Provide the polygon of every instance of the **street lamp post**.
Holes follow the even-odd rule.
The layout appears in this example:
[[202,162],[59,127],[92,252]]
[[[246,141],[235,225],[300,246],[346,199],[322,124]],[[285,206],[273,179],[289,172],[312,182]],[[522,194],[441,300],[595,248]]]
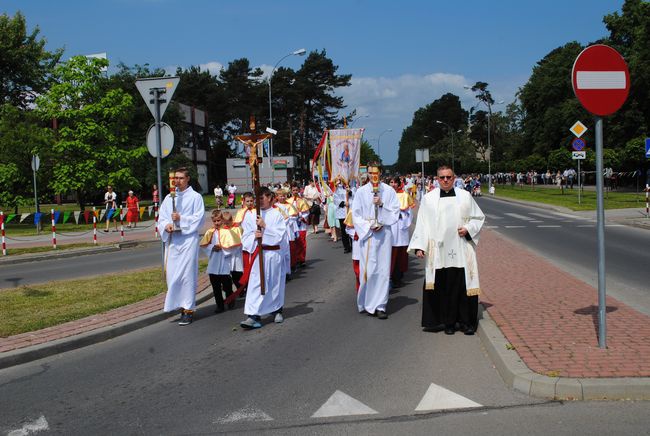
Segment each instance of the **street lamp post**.
[[454,144],[454,134],[460,132],[460,130],[457,132],[454,131],[449,124],[446,123],[438,120],[436,120],[437,125],[438,124],[442,124],[446,126],[451,134],[451,145],[452,165],[452,170],[455,175],[455,165]]
[[380,141],[381,137],[384,133],[391,132],[392,132],[392,127],[381,132],[378,137],[378,148],[377,153],[380,161],[381,163],[380,146]]
[[[273,130],[272,117],[272,90],[271,83],[272,77],[278,66],[283,60],[290,56],[295,56],[293,55],[301,56],[306,53],[306,49],[302,48],[290,53],[281,58],[275,65],[270,74],[268,78],[268,88],[269,110],[269,128]],[[271,180],[274,184],[274,176],[273,157],[274,153],[273,148],[273,136],[269,140],[269,152],[270,156],[271,176]]]
[[351,128],[356,122],[357,121],[361,118],[368,118],[371,116],[368,114],[364,114],[366,115],[361,115],[357,117],[350,123],[349,128]]

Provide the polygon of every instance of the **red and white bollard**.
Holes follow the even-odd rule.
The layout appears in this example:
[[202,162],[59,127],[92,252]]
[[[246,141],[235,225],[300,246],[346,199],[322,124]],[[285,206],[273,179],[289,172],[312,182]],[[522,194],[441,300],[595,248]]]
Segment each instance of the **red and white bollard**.
[[124,239],[124,224],[123,220],[124,216],[122,212],[123,212],[122,207],[120,207],[120,230],[121,240],[123,243]]
[[157,239],[159,238],[159,234],[157,229],[158,217],[158,203],[156,202],[155,201],[154,206],[155,225],[154,228],[155,238]]
[[54,209],[51,209],[51,213],[52,239],[52,243],[53,249],[57,249],[56,236],[56,230],[55,213]]
[[93,215],[93,244],[96,245],[97,245],[97,222],[96,209],[94,206],[92,211]]
[[646,187],[646,215],[649,219],[650,217],[650,203],[649,199],[650,193],[650,185],[647,184]]
[[4,214],[1,210],[0,213],[0,224],[1,228],[2,244],[2,252],[3,256],[7,256],[5,237],[5,231]]

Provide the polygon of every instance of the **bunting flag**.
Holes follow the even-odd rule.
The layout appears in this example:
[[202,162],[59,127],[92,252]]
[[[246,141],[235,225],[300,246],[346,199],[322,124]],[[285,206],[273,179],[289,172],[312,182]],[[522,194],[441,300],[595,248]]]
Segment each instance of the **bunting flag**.
[[85,210],[83,215],[86,223],[87,225],[89,222],[89,216],[91,212],[90,210]]
[[63,220],[62,223],[65,224],[68,220],[70,217],[72,213],[69,211],[65,211],[63,216]]
[[152,215],[153,208],[154,206],[152,205],[150,206],[148,206],[148,214],[150,218]]
[[7,224],[17,215],[15,214],[9,214],[6,219],[5,224]]
[[54,214],[54,223],[58,222],[60,215],[60,211],[55,211]]
[[41,219],[42,213],[40,212],[38,212],[34,214],[34,224],[37,225],[38,225]]
[[20,221],[18,222],[22,223],[25,219],[31,215],[31,213],[25,213],[21,214]]
[[139,210],[139,217],[141,221],[145,210],[145,207],[140,207]]
[[[81,211],[74,211],[73,214],[75,221],[76,224],[79,224],[79,218],[81,214]],[[86,217],[86,223],[88,222],[87,215]]]
[[[101,209],[101,210],[99,214],[99,221],[102,221],[104,217],[104,216],[106,213],[106,209]],[[97,214],[97,211],[95,211],[95,214]]]
[[338,177],[342,179],[347,186],[351,180],[357,180],[359,174],[361,141],[364,129],[342,129],[330,130],[329,133],[331,168],[331,178],[332,180]]

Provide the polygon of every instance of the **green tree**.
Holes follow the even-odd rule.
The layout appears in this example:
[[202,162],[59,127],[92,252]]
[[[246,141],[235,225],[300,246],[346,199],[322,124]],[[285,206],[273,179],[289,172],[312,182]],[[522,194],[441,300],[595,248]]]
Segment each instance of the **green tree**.
[[59,60],[62,53],[61,49],[51,52],[45,50],[46,39],[39,38],[40,29],[36,27],[31,33],[28,32],[25,17],[18,11],[12,18],[6,14],[0,15],[0,79],[0,104],[8,102],[15,106],[26,108],[33,102],[36,94],[41,93],[47,88],[50,75],[53,68]]
[[360,154],[360,165],[367,165],[372,162],[379,162],[379,157],[375,151],[367,140],[363,139],[361,143]]
[[37,173],[37,181],[42,198],[45,193],[42,182],[48,180],[51,169],[45,163],[50,160],[47,154],[47,146],[52,140],[52,130],[42,127],[32,112],[19,109],[9,104],[0,105],[0,155],[2,159],[0,163],[0,204],[5,207],[17,209],[19,205],[33,203],[33,183],[31,165],[32,154],[38,154],[43,163]]
[[121,89],[106,90],[106,79],[101,70],[109,64],[106,59],[91,59],[81,56],[76,56],[57,66],[54,72],[55,82],[46,93],[36,99],[38,115],[44,120],[56,119],[58,123],[56,138],[51,146],[52,160],[52,176],[48,184],[56,194],[75,193],[81,208],[90,194],[96,194],[106,184],[113,184],[118,191],[139,184],[128,164],[134,159],[139,159],[147,153],[146,146],[133,147],[128,143],[127,124],[133,112],[133,98]]

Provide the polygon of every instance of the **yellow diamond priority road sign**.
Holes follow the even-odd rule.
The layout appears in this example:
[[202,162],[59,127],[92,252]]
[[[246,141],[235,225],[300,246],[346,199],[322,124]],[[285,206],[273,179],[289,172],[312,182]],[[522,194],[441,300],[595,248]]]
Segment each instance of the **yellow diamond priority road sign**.
[[577,137],[579,138],[588,130],[586,126],[578,120],[569,130]]

